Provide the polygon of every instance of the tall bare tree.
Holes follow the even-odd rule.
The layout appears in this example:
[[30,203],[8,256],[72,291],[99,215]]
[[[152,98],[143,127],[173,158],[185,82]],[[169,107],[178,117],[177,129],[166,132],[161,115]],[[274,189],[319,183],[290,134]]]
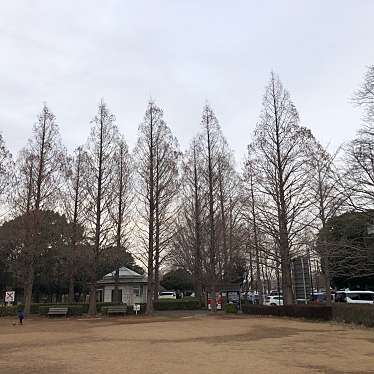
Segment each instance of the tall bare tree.
[[14,197],[15,211],[22,214],[27,213],[28,219],[33,219],[29,226],[30,230],[29,235],[30,240],[28,246],[24,248],[24,256],[22,256],[24,261],[24,291],[25,311],[29,312],[32,299],[32,293],[34,278],[34,273],[36,262],[40,255],[40,250],[38,241],[38,237],[41,235],[40,231],[42,215],[40,210],[52,209],[58,205],[59,201],[59,189],[63,176],[64,161],[66,157],[66,153],[61,143],[59,131],[54,115],[45,104],[33,129],[33,135],[29,140],[27,147],[21,151],[17,165],[18,166],[16,187]]
[[65,193],[66,197],[63,203],[64,211],[72,226],[72,231],[70,247],[66,256],[66,262],[69,281],[69,295],[68,293],[69,304],[74,302],[75,279],[78,269],[78,259],[82,253],[80,253],[81,244],[78,239],[82,237],[81,228],[83,225],[83,221],[84,214],[83,210],[85,197],[83,186],[84,153],[82,147],[79,147],[75,150],[74,155],[67,160]]
[[243,200],[243,207],[245,219],[249,222],[249,227],[251,228],[253,240],[250,242],[254,248],[256,271],[256,287],[259,297],[259,303],[263,304],[263,288],[261,276],[261,260],[260,256],[261,248],[260,243],[259,220],[259,212],[257,208],[258,200],[256,193],[255,182],[256,184],[256,173],[254,160],[251,159],[251,153],[249,149],[248,157],[244,165],[243,176],[244,187]]
[[163,118],[163,112],[152,100],[148,105],[143,121],[139,128],[139,136],[135,152],[137,159],[138,183],[137,184],[139,199],[138,209],[142,218],[138,225],[141,236],[140,240],[143,248],[140,258],[147,267],[148,277],[147,300],[147,313],[153,313],[153,302],[158,296],[158,288],[160,267],[168,249],[171,245],[171,241],[174,234],[173,229],[174,225],[176,204],[174,202],[176,196],[178,183],[178,162],[179,154],[177,142]]
[[181,179],[180,208],[178,216],[177,228],[170,259],[171,263],[178,268],[183,268],[191,274],[196,296],[203,301],[203,288],[205,273],[204,264],[204,249],[206,245],[206,239],[204,235],[204,227],[207,214],[206,209],[206,194],[203,175],[203,171],[204,167],[201,155],[201,143],[197,137],[193,139],[189,148],[184,155],[182,165]]
[[208,221],[206,227],[209,239],[208,244],[208,254],[207,258],[208,266],[208,280],[211,292],[211,307],[212,311],[216,311],[216,292],[218,273],[218,256],[217,229],[216,214],[219,209],[217,195],[217,189],[218,159],[220,154],[222,143],[222,136],[218,121],[213,111],[208,104],[204,106],[201,121],[202,131],[200,141],[202,145],[201,150],[204,164],[203,173],[205,180],[206,191],[207,195],[208,217]]
[[[332,155],[315,140],[310,142],[309,155],[307,161],[310,167],[308,181],[309,179],[310,196],[312,203],[311,209],[312,213],[315,218],[312,222],[311,228],[314,233],[318,233],[319,230],[324,230],[329,219],[335,216],[341,209],[346,199],[341,186],[341,179],[335,162],[338,151]],[[331,282],[331,264],[329,264],[329,246],[325,245],[323,240],[319,237],[317,248],[316,248],[321,260],[327,298],[327,302],[331,303],[331,294],[330,290]]]
[[122,302],[120,298],[119,285],[119,270],[123,260],[126,256],[130,243],[130,233],[132,194],[131,195],[132,183],[132,163],[126,142],[123,136],[118,141],[117,147],[114,156],[114,171],[115,175],[114,186],[114,203],[112,207],[112,217],[115,227],[115,243],[116,251],[114,260],[115,266],[115,274],[114,278],[115,282],[115,287],[113,293],[113,302],[118,304]]
[[115,124],[115,116],[110,112],[105,103],[101,101],[96,115],[92,121],[92,125],[91,132],[85,147],[84,183],[83,187],[85,192],[86,197],[84,206],[87,236],[92,248],[91,259],[91,280],[89,304],[89,315],[96,315],[96,288],[95,283],[97,279],[98,266],[103,253],[112,243],[113,231],[113,222],[111,218],[111,208],[114,203],[115,179],[115,154],[119,136],[117,128]]
[[305,218],[307,210],[311,204],[306,193],[307,179],[305,145],[311,138],[310,131],[300,126],[298,114],[288,92],[283,86],[278,77],[272,72],[263,100],[263,108],[260,116],[260,120],[256,128],[252,147],[256,152],[256,162],[260,175],[259,182],[262,192],[267,198],[267,205],[263,212],[267,215],[266,221],[270,224],[276,222],[275,226],[269,228],[276,239],[281,260],[282,286],[285,304],[293,304],[293,297],[291,271],[291,250],[299,233],[306,226]]

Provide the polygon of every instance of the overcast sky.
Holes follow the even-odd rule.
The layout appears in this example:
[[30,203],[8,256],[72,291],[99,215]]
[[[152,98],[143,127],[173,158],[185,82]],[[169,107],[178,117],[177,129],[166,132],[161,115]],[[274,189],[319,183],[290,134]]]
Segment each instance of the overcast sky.
[[367,66],[374,63],[374,33],[373,28],[374,0],[330,1],[325,0],[221,1],[190,0],[150,1],[77,1],[19,1],[2,2],[0,14],[0,129],[11,151],[15,154],[26,142],[44,101],[56,115],[63,141],[69,150],[85,142],[89,131],[90,121],[102,96],[116,117],[118,125],[132,147],[136,140],[138,126],[143,117],[147,102],[151,96],[164,110],[166,119],[183,148],[187,147],[194,134],[199,131],[202,106],[207,101],[213,106],[226,136],[237,157],[237,161],[241,161],[260,112],[262,99],[271,69],[278,73],[298,109],[303,125],[308,126],[323,144],[331,142],[334,147],[352,137],[360,125],[360,113],[349,101],[353,91],[359,86]]

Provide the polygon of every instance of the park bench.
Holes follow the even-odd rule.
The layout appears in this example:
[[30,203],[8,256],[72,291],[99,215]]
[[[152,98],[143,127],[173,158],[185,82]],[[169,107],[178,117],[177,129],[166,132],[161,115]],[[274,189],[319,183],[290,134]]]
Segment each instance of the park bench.
[[119,305],[117,306],[110,306],[106,308],[106,312],[108,315],[115,314],[121,314],[126,315],[127,310],[127,306],[125,305]]
[[66,307],[50,307],[48,311],[48,316],[64,316],[66,317],[68,313],[68,308]]

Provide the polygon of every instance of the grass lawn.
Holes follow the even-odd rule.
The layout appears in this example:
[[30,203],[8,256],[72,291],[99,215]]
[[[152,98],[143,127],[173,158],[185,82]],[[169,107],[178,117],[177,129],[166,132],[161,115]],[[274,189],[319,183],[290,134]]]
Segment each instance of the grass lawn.
[[83,374],[142,373],[146,374],[189,373],[219,374],[250,373],[374,373],[374,330],[357,328],[329,323],[316,323],[278,318],[262,318],[247,316],[234,316],[185,313],[167,313],[153,317],[136,317],[93,319],[35,318],[26,319],[25,324],[13,326],[11,318],[0,318],[0,374],[59,374],[66,373]]

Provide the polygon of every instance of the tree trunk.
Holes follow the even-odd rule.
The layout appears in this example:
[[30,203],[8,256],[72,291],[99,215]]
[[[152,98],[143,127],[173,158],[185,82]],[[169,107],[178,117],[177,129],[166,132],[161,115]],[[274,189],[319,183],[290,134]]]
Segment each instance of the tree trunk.
[[96,286],[93,284],[90,285],[89,300],[89,307],[88,314],[91,316],[95,316],[97,312],[96,307]]
[[330,273],[329,268],[329,264],[328,259],[326,255],[324,255],[322,259],[323,263],[323,274],[324,284],[326,295],[326,303],[327,305],[331,305],[331,288],[330,290],[331,284]]
[[289,255],[285,255],[285,253],[281,254],[281,263],[282,283],[283,297],[284,303],[285,305],[289,305],[294,303],[292,284],[291,270]]
[[255,197],[254,192],[253,177],[251,173],[250,178],[251,195],[252,205],[252,215],[254,234],[254,239],[256,259],[256,286],[258,294],[259,300],[259,304],[262,305],[263,303],[263,299],[262,294],[263,294],[261,277],[260,266],[260,252],[258,236],[257,218],[255,206]]
[[159,181],[160,177],[159,164],[160,160],[159,159],[159,155],[158,144],[156,147],[156,171],[155,196],[156,194],[155,203],[155,254],[154,277],[154,286],[153,295],[154,303],[158,301],[159,286],[160,258],[160,224],[161,226],[160,217],[160,188]]
[[223,266],[223,276],[224,280],[227,280],[228,272],[228,253],[227,249],[226,226],[226,214],[224,204],[223,178],[220,162],[219,163],[218,173],[219,187],[219,196],[220,210],[222,226],[222,236]]
[[24,312],[26,313],[30,313],[31,306],[32,300],[32,295],[34,276],[34,270],[32,265],[30,264],[27,268],[25,281],[24,286],[24,300],[25,308]]
[[201,253],[201,231],[200,210],[200,206],[198,186],[198,175],[197,164],[196,145],[194,141],[193,155],[194,165],[194,200],[195,216],[194,214],[195,222],[194,228],[195,230],[195,250],[194,273],[194,281],[195,295],[199,300],[203,301],[202,288],[202,276]]
[[209,114],[207,113],[206,125],[207,137],[208,163],[208,172],[209,194],[209,212],[210,234],[209,258],[210,264],[210,278],[212,289],[211,305],[211,309],[214,313],[216,310],[215,290],[216,276],[216,259],[215,236],[214,208],[214,202],[213,179],[213,175],[212,154],[209,124]]
[[121,304],[122,302],[122,300],[120,300],[119,283],[119,267],[117,267],[115,271],[114,282],[113,298],[112,302],[115,304]]
[[153,278],[153,270],[149,271],[148,269],[148,275],[147,294],[146,314],[150,316],[153,312],[153,296],[154,292],[153,281],[152,276]]
[[212,284],[211,293],[211,310],[212,312],[216,312],[217,311],[216,294],[216,288],[215,284]]
[[75,302],[74,285],[75,281],[73,272],[71,272],[69,278],[69,292],[68,299],[70,304],[71,304]]

